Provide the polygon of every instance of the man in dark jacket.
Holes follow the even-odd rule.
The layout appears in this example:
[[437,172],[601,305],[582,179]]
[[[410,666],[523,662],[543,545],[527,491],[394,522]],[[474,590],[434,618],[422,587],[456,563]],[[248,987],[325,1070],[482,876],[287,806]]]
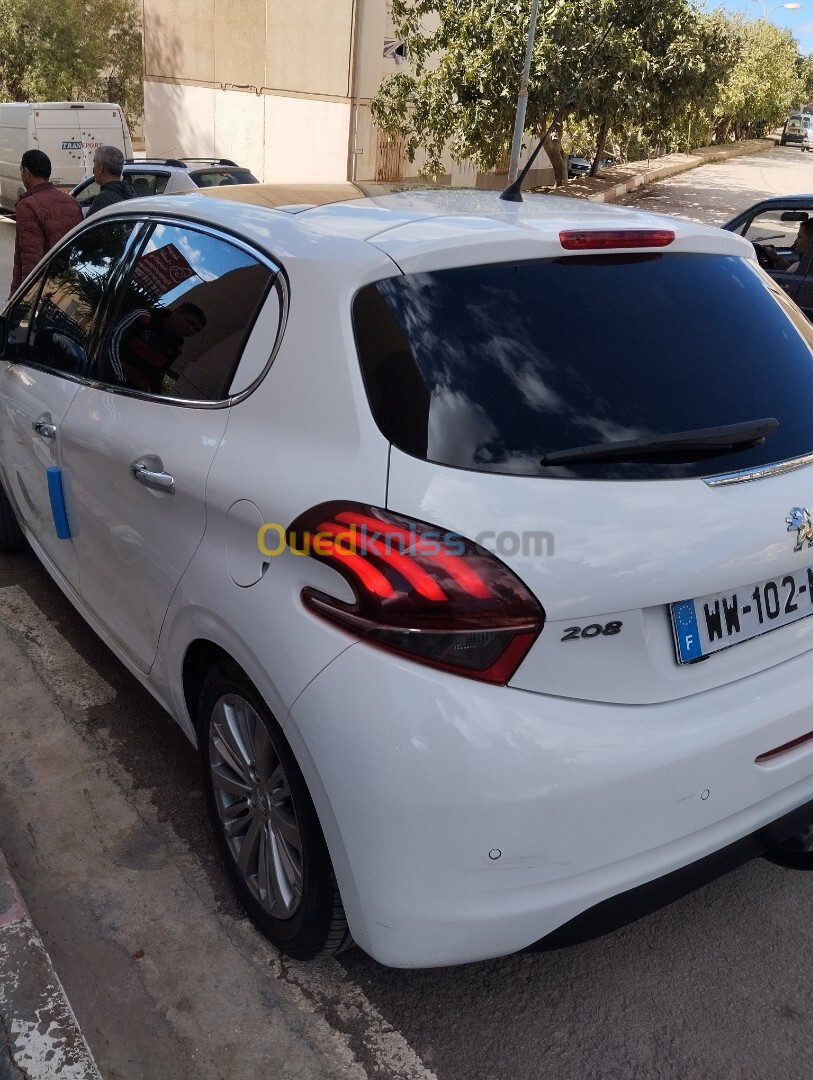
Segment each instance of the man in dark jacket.
[[14,265],[10,294],[14,292],[22,281],[51,247],[55,244],[75,225],[82,221],[82,212],[76,200],[50,183],[51,161],[44,152],[32,148],[21,156],[20,175],[25,191],[15,206],[16,227]]
[[87,211],[88,216],[105,207],[127,199],[136,198],[136,192],[130,184],[122,178],[124,159],[122,152],[114,146],[101,146],[95,150],[93,162],[93,176],[100,189],[99,193],[94,197]]

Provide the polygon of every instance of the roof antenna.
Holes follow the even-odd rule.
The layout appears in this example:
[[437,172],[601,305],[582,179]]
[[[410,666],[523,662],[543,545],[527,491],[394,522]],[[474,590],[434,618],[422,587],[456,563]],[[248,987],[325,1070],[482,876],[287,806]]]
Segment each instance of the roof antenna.
[[499,197],[502,201],[523,202],[521,187],[535,160],[551,132],[560,121],[563,112],[573,99],[589,71],[591,62],[604,42],[610,30],[615,25],[612,19],[608,24],[588,58],[585,64],[584,70],[572,88],[564,95],[556,109],[553,119],[517,178],[502,191]]

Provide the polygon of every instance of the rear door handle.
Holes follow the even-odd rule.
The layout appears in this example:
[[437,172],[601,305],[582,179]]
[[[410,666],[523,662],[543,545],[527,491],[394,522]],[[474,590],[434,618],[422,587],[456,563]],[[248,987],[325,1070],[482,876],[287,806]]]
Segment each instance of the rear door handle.
[[46,439],[56,439],[57,429],[56,425],[52,423],[50,414],[46,413],[37,418],[32,424],[33,429],[42,437]]
[[138,459],[131,463],[130,468],[131,477],[144,486],[171,495],[175,493],[175,484],[174,477],[168,472],[151,469],[145,461]]

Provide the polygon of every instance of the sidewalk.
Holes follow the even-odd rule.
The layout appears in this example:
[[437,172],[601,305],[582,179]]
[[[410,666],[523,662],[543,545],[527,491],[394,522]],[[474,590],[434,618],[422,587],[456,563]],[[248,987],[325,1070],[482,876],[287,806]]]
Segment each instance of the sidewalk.
[[100,1080],[100,1076],[41,938],[35,928],[5,859],[0,850],[0,1080]]
[[596,202],[611,202],[640,186],[652,183],[706,164],[758,153],[772,148],[779,143],[774,137],[740,142],[726,146],[714,146],[698,148],[687,154],[677,153],[654,159],[615,166],[600,171],[599,175],[593,178],[587,177],[574,179],[559,189],[535,189],[553,194],[584,198]]

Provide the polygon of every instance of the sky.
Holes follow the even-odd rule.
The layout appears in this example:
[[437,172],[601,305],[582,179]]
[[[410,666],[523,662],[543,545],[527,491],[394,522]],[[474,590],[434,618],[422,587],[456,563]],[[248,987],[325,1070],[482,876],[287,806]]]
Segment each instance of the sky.
[[776,6],[777,0],[740,0],[727,0],[723,3],[708,2],[705,6],[709,9],[720,5],[733,12],[740,12],[749,17],[756,18],[762,16],[763,10],[771,22],[780,27],[786,27],[790,29],[799,44],[800,50],[804,55],[813,52],[813,0],[801,0],[802,6],[800,10],[788,10]]

